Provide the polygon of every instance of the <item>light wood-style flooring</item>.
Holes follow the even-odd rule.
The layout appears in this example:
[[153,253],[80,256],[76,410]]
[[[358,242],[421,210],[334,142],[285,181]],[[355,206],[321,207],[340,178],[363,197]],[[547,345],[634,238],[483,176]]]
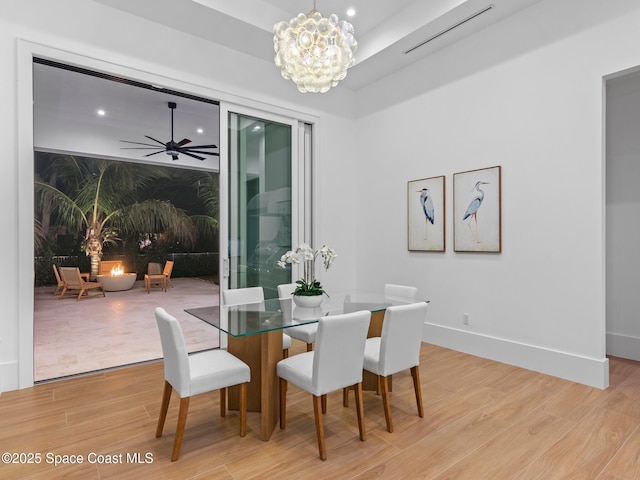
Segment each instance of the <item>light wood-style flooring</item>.
[[[277,429],[269,442],[259,440],[259,414],[249,412],[247,436],[238,437],[239,420],[236,412],[219,417],[219,395],[215,392],[192,398],[180,460],[170,463],[178,403],[174,393],[162,439],[154,436],[163,387],[162,361],[39,385],[33,388],[0,394],[0,451],[28,454],[37,453],[42,456],[41,464],[0,464],[0,478],[7,479],[266,479],[519,479],[580,479],[621,480],[640,479],[640,363],[611,358],[610,389],[602,390],[423,343],[420,369],[426,417],[417,417],[410,373],[394,375],[391,399],[395,431],[387,433],[380,397],[365,391],[366,442],[359,441],[354,401],[348,409],[342,406],[341,391],[329,396],[325,424],[328,459],[324,462],[318,459],[311,396],[289,384],[287,429]],[[72,465],[51,465],[52,455],[82,455],[85,463]],[[295,341],[292,355],[305,350],[303,345]],[[89,463],[97,454],[103,463]],[[141,463],[131,461],[138,454]],[[110,465],[106,460],[122,462]]]

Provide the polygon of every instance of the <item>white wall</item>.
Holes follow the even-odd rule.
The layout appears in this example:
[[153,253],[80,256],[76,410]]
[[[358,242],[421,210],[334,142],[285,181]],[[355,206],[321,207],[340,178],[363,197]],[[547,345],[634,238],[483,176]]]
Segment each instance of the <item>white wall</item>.
[[638,186],[640,176],[640,73],[635,72],[608,81],[606,101],[606,149],[607,167],[606,171],[607,191],[607,301],[606,305],[607,319],[607,353],[615,356],[640,360],[640,318],[637,307],[640,282],[640,256],[637,249],[640,244],[640,224],[637,220],[640,209],[640,190]]
[[[603,180],[603,76],[640,64],[640,3],[629,0],[547,0],[359,92],[358,138],[360,177],[358,184],[357,229],[362,249],[358,251],[358,283],[372,286],[388,281],[416,285],[431,304],[424,340],[600,387],[608,385],[608,365],[605,355],[604,187]],[[499,254],[453,253],[452,182],[454,172],[502,165],[502,218],[503,252]],[[418,253],[406,251],[406,181],[446,174],[447,248],[446,253]],[[470,326],[462,325],[463,313],[470,313]],[[366,238],[377,238],[375,243],[366,249]]]
[[[109,72],[160,83],[170,88],[304,119],[317,125],[318,176],[323,180],[315,194],[322,203],[322,216],[317,222],[318,240],[333,245],[340,253],[354,249],[354,226],[346,220],[355,216],[353,180],[356,147],[352,133],[355,127],[355,94],[340,87],[321,97],[300,94],[292,83],[283,80],[275,66],[181,33],[85,0],[14,0],[0,11],[0,59],[4,67],[0,80],[0,138],[3,148],[0,196],[4,234],[0,237],[5,273],[0,280],[4,312],[0,319],[0,392],[29,386],[32,380],[32,362],[31,358],[33,309],[32,195],[31,157],[32,128],[29,98],[29,74],[25,75],[25,52],[36,51],[55,60],[72,61],[90,68],[100,67]],[[333,288],[347,288],[354,283],[355,256],[345,254],[324,279]],[[338,199],[335,193],[337,188],[344,188],[344,196]],[[335,224],[335,218],[344,220]]]

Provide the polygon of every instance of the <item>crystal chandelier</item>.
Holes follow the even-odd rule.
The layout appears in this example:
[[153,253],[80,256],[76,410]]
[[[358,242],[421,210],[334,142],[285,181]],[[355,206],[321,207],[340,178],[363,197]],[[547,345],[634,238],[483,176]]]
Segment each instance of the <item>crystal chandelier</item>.
[[301,13],[287,22],[279,22],[274,27],[275,65],[281,69],[282,76],[295,82],[300,92],[324,93],[346,77],[347,69],[355,63],[354,53],[357,47],[353,26],[345,21],[339,21],[335,13],[325,18],[316,9],[316,1],[314,0],[314,9],[306,15]]

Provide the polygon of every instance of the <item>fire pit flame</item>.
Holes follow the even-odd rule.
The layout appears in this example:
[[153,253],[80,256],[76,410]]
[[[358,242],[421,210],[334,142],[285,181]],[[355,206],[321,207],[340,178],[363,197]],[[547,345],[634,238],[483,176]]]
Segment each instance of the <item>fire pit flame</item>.
[[111,269],[110,274],[112,276],[121,276],[124,274],[124,270],[121,264]]

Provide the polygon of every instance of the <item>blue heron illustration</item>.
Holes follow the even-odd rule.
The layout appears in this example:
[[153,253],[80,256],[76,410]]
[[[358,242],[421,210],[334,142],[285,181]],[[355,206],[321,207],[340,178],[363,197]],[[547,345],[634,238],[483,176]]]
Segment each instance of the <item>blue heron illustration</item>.
[[[420,201],[424,215],[425,215],[426,226],[428,226],[428,223],[434,224],[435,219],[434,208],[433,200],[429,188],[424,188],[416,192],[420,193]],[[425,226],[425,239],[427,239],[427,229]]]
[[480,185],[490,184],[489,182],[477,181],[471,192],[476,192],[473,197],[466,210],[463,216],[463,220],[470,218],[472,218],[475,224],[475,234],[471,226],[471,219],[468,223],[468,227],[476,243],[480,243],[478,234],[477,213],[482,204],[484,197],[484,191],[480,189]]

